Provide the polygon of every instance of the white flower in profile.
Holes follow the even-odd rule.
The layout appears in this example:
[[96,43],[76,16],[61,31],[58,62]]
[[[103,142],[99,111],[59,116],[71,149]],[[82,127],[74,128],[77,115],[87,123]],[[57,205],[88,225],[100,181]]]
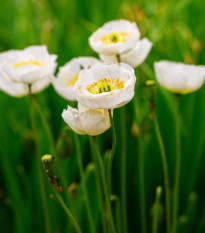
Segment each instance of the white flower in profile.
[[78,57],[80,58],[75,58],[65,64],[64,66],[60,67],[59,71],[57,75],[57,78],[53,77],[52,79],[52,83],[56,92],[64,98],[71,101],[74,101],[75,99],[73,92],[73,88],[75,84],[78,79],[79,72],[83,69],[87,69],[91,67],[93,65],[100,62],[99,60],[93,57]]
[[148,55],[152,47],[152,42],[147,39],[148,38],[143,38],[143,39],[138,41],[133,49],[132,49],[125,53],[119,55],[119,59],[116,55],[113,55],[99,54],[100,59],[105,63],[109,64],[118,63],[120,59],[120,62],[126,63],[130,65],[135,68],[137,67],[144,62]]
[[205,79],[205,66],[188,65],[183,63],[167,61],[160,61],[154,63],[154,67],[157,80],[161,86],[172,92],[181,94],[185,94],[193,92],[200,88],[203,84]]
[[97,64],[93,66],[89,69],[82,70],[79,74],[78,80],[74,87],[74,94],[76,99],[81,105],[85,106],[90,109],[112,109],[120,107],[127,103],[133,98],[134,94],[134,90],[136,79],[133,68],[129,65],[122,63],[110,65],[104,64]]
[[113,20],[103,25],[103,26],[93,33],[89,39],[89,43],[92,49],[98,53],[109,54],[121,54],[133,49],[140,37],[140,33],[136,23],[131,22],[126,20]]
[[23,50],[11,50],[4,52],[0,54],[0,89],[12,96],[19,97],[29,94],[29,85],[31,88],[31,93],[35,93],[39,92],[48,86],[51,82],[51,78],[54,74],[57,65],[56,61],[57,57],[56,55],[51,55],[49,54],[45,45],[40,46],[32,46],[28,47]]
[[72,130],[81,135],[86,134],[93,136],[101,134],[110,128],[110,121],[109,117],[108,110],[98,109],[88,109],[82,105],[78,104],[78,109],[73,108],[69,106],[68,106],[67,110],[63,110],[62,116],[64,120],[69,126]]

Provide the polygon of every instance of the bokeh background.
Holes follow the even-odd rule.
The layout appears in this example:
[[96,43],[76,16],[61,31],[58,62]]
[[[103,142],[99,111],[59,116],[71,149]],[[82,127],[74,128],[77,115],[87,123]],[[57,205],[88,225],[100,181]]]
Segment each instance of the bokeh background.
[[[22,49],[30,45],[46,44],[50,53],[57,54],[59,67],[74,57],[83,56],[98,56],[89,48],[88,39],[92,32],[109,20],[124,18],[137,23],[143,37],[148,37],[153,43],[153,47],[147,59],[136,71],[137,81],[135,98],[126,107],[127,153],[127,185],[128,217],[129,233],[141,232],[140,216],[139,183],[139,170],[138,131],[141,130],[144,150],[145,191],[147,227],[151,233],[152,223],[152,208],[155,198],[156,186],[163,186],[163,175],[158,143],[156,137],[152,121],[149,117],[149,105],[145,93],[144,80],[155,79],[153,68],[153,62],[163,59],[205,65],[205,30],[204,23],[205,1],[197,0],[140,0],[136,1],[108,0],[15,0],[2,0],[0,10],[0,52],[12,49]],[[33,137],[29,121],[28,106],[28,98],[13,98],[0,91],[0,231],[4,233],[11,233],[45,232],[44,221],[39,188],[37,167]],[[180,101],[182,150],[182,157],[179,199],[179,233],[205,233],[205,191],[204,186],[205,168],[205,85],[199,91],[182,97]],[[166,149],[170,176],[171,188],[173,189],[175,166],[176,143],[174,111],[175,107],[174,96],[158,86],[157,97],[157,113]],[[75,146],[72,132],[68,130],[70,152],[61,161],[69,187],[73,182],[77,185],[74,189],[64,190],[63,197],[68,193],[72,203],[72,211],[77,218],[84,232],[89,233],[86,213],[84,206],[76,158]],[[65,126],[61,114],[68,104],[75,105],[61,98],[51,86],[36,96],[56,140],[61,136]],[[99,207],[97,198],[93,164],[91,164],[90,150],[87,136],[80,136],[81,149],[82,148],[88,188],[96,225],[100,233]],[[75,232],[55,199],[50,198],[51,189],[47,183],[45,178],[48,202],[53,233]],[[120,190],[121,178],[120,174],[121,154],[120,143],[118,143],[113,168],[113,193],[121,196]],[[48,137],[39,118],[38,125],[38,135],[41,154],[50,153],[50,149]],[[112,143],[111,131],[109,130],[98,138],[105,163]],[[118,108],[114,113],[115,128],[120,142],[120,115]],[[159,232],[165,232],[165,218],[163,212],[159,224]],[[164,210],[164,190],[163,188],[161,203]],[[141,116],[135,111],[138,103]]]

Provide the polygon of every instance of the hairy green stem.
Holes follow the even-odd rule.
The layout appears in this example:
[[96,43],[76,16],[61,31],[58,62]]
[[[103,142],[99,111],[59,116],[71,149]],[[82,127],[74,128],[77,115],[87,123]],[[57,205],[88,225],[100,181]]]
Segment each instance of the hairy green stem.
[[50,223],[48,206],[47,204],[45,186],[43,174],[43,168],[42,168],[40,152],[37,140],[37,135],[36,124],[33,106],[33,100],[31,92],[31,88],[29,85],[29,106],[30,120],[34,137],[34,141],[36,149],[37,161],[38,173],[40,189],[41,196],[43,208],[44,217],[45,219],[45,223],[46,233],[51,233]]
[[116,233],[116,231],[112,214],[110,198],[109,199],[108,189],[106,181],[105,169],[104,167],[103,160],[102,160],[98,145],[94,137],[93,136],[93,141],[95,148],[95,150],[97,158],[100,168],[101,175],[102,181],[104,192],[107,208],[108,214],[108,218],[110,226],[112,233]]
[[156,113],[153,114],[153,119],[158,142],[159,143],[160,153],[162,161],[164,176],[165,195],[166,205],[166,225],[167,233],[171,233],[170,212],[170,192],[169,175],[168,166],[167,161],[164,144],[161,134],[160,130]]
[[178,209],[178,199],[179,193],[180,175],[181,155],[181,150],[180,133],[180,126],[179,109],[179,103],[180,95],[178,94],[176,94],[176,160],[175,177],[175,185],[174,192],[173,209],[173,231],[171,232],[176,233],[177,231],[177,227]]
[[81,151],[79,139],[77,134],[75,132],[74,135],[76,145],[77,157],[79,169],[81,181],[82,181],[82,187],[84,195],[85,204],[87,213],[88,219],[90,226],[90,231],[91,233],[95,233],[96,232],[94,223],[91,210],[90,204],[88,196],[88,193],[86,185],[85,174],[83,168],[82,154]]
[[80,228],[75,219],[70,211],[67,207],[62,198],[58,192],[57,193],[55,188],[53,188],[53,190],[55,193],[56,198],[64,211],[68,217],[71,222],[72,222],[75,229],[77,233],[82,233],[81,229]]
[[111,175],[112,175],[111,173],[113,160],[116,148],[116,136],[114,127],[114,123],[111,111],[110,109],[108,110],[109,114],[110,122],[111,126],[112,136],[112,147],[108,161],[107,172],[107,177],[108,193],[110,197],[112,191],[111,190]]

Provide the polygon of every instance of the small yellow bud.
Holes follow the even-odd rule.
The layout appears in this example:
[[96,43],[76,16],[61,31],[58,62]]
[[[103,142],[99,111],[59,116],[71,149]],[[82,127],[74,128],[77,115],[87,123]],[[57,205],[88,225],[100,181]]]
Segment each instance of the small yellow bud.
[[156,84],[157,83],[153,80],[147,80],[145,83],[146,86],[149,87],[154,87]]

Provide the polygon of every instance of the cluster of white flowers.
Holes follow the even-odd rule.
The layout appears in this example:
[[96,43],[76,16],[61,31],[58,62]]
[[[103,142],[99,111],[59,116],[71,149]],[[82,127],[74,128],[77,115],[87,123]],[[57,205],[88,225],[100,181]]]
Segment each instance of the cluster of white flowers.
[[[110,123],[108,109],[112,109],[120,107],[126,104],[133,98],[136,79],[133,68],[139,66],[147,57],[153,44],[146,38],[140,40],[140,33],[136,23],[130,22],[126,20],[116,20],[107,23],[92,34],[89,40],[91,48],[99,54],[100,60],[93,57],[81,57],[73,59],[60,68],[56,78],[55,75],[57,56],[48,54],[46,46],[31,46],[23,50],[11,50],[0,54],[0,89],[12,96],[18,97],[39,92],[52,83],[57,93],[66,99],[72,101],[78,100],[78,109],[74,109],[68,106],[67,110],[64,110],[62,116],[66,123],[76,132],[80,134],[98,135],[102,133],[110,127]],[[184,94],[197,90],[203,85],[205,77],[205,70],[204,66],[187,65],[180,63],[165,61],[155,62],[154,67],[157,79],[160,84],[167,89],[173,92]]]

